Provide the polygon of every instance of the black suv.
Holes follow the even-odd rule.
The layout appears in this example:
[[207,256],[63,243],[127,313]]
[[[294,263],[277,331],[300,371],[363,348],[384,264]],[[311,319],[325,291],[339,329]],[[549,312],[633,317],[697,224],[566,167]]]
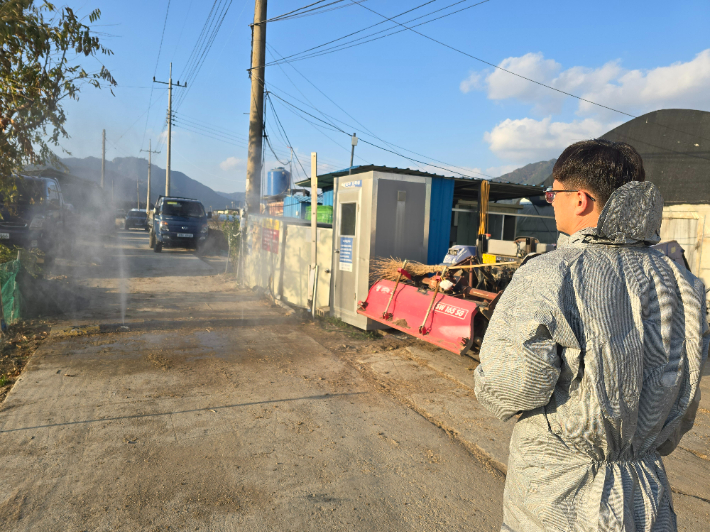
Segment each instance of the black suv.
[[126,216],[124,220],[124,229],[129,230],[132,228],[136,228],[143,229],[147,232],[149,230],[146,211],[142,209],[131,209]]
[[173,247],[199,249],[207,239],[208,233],[208,219],[212,218],[212,213],[206,213],[202,203],[194,199],[172,196],[160,196],[148,222],[150,229],[150,246],[156,252],[161,252],[163,247]]
[[45,252],[54,251],[53,247],[63,240],[68,206],[64,201],[59,182],[55,178],[35,177],[18,175],[13,177],[14,189],[0,197],[0,243],[8,245],[17,245],[27,249],[38,248]]

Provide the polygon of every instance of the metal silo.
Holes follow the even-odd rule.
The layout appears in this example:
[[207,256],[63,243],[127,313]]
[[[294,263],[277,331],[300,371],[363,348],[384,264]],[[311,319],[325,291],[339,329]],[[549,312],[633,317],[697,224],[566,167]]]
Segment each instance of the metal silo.
[[276,196],[287,192],[290,187],[290,173],[282,167],[278,167],[268,172],[266,181],[265,196]]

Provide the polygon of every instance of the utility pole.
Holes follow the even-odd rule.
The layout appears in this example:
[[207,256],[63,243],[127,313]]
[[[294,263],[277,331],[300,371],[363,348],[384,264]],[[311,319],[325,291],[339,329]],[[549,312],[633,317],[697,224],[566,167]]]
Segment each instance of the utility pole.
[[[172,89],[173,85],[172,80],[172,63],[170,63],[170,73],[168,82],[156,81],[155,77],[153,77],[153,83],[159,83],[168,85],[168,101],[167,124],[168,128],[166,174],[166,190],[165,195],[170,196],[171,159],[171,129],[173,117],[172,112]],[[187,88],[187,83],[181,85],[179,81],[174,86],[183,88]]]
[[250,73],[251,81],[251,95],[248,156],[246,186],[246,209],[249,214],[259,214],[260,210],[261,192],[262,151],[263,145],[263,117],[265,62],[266,29],[267,9],[267,0],[255,0],[254,22],[252,26],[252,53]]
[[104,188],[105,180],[105,139],[106,141],[105,129],[103,129],[102,134],[102,155],[101,178],[101,186],[102,190]]
[[351,152],[350,165],[348,174],[351,175],[353,165],[354,161],[354,153],[355,147],[358,143],[358,139],[355,133],[353,133],[351,141]]
[[[150,204],[151,182],[152,155],[154,153],[158,154],[162,152],[156,151],[152,151],[152,139],[149,139],[149,150],[147,150],[149,156],[148,173],[147,189],[147,193],[146,214],[150,209]],[[139,150],[142,152],[146,151],[146,150]]]

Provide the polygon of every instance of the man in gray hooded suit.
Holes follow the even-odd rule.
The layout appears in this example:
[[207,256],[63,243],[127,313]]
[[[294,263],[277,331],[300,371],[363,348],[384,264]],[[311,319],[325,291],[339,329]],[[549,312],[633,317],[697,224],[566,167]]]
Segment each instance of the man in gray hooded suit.
[[505,490],[503,530],[521,532],[548,531],[676,531],[671,492],[661,457],[673,451],[684,433],[691,429],[700,398],[699,383],[709,344],[704,285],[694,275],[649,246],[658,242],[664,202],[657,188],[645,179],[641,158],[630,145],[599,140],[578,142],[564,150],[553,170],[554,186],[545,194],[554,207],[558,231],[567,235],[555,251],[532,259],[515,273],[496,309],[485,336],[475,377],[475,391],[479,401],[503,420],[521,413],[512,434]]

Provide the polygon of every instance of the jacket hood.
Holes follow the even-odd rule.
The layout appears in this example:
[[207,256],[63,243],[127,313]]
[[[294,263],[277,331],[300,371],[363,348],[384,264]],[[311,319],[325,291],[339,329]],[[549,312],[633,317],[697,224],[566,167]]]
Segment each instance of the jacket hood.
[[615,244],[631,244],[638,243],[655,244],[660,241],[660,230],[662,219],[663,199],[657,187],[651,182],[632,181],[624,185],[613,192],[600,214],[596,231],[597,237]]

